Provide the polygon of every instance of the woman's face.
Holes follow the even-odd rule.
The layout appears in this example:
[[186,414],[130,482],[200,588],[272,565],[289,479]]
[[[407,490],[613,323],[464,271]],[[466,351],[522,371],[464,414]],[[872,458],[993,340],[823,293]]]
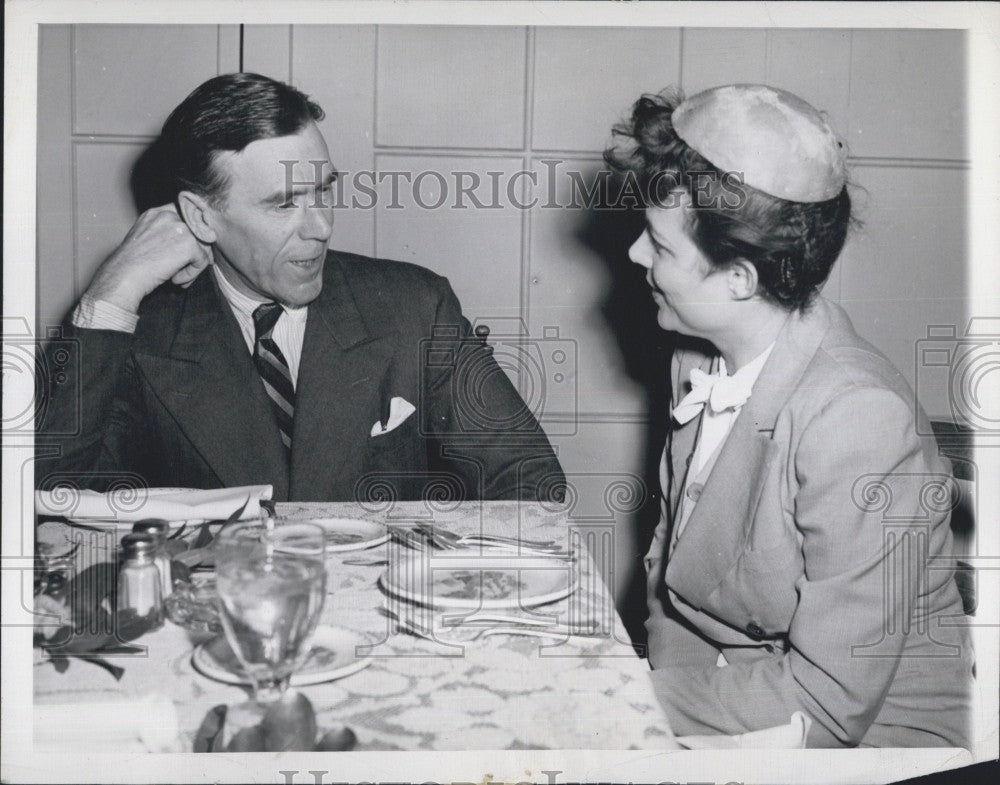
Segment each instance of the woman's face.
[[735,305],[724,270],[714,271],[710,262],[692,241],[688,233],[690,199],[685,195],[679,199],[671,200],[666,207],[650,207],[645,210],[646,228],[629,250],[629,259],[647,269],[647,280],[652,290],[653,299],[658,307],[658,324],[664,329],[711,340],[736,316]]

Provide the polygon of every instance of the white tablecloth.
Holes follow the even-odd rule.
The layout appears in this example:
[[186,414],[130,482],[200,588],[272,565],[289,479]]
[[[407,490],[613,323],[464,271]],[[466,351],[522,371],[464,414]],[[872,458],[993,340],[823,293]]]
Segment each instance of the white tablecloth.
[[[320,728],[348,725],[358,734],[358,749],[451,750],[543,748],[566,749],[674,749],[678,747],[652,689],[647,664],[633,652],[609,594],[588,557],[581,560],[580,590],[589,594],[587,608],[605,619],[605,635],[557,641],[498,635],[451,648],[406,634],[392,634],[391,621],[379,611],[391,603],[376,583],[385,567],[344,564],[344,559],[378,559],[391,546],[385,545],[370,550],[331,554],[328,559],[328,588],[322,623],[352,629],[373,645],[374,662],[368,668],[338,681],[301,688],[316,707]],[[120,682],[90,662],[75,661],[61,674],[38,653],[34,670],[36,703],[81,705],[79,722],[87,723],[85,703],[160,693],[174,703],[181,731],[179,749],[189,749],[202,718],[214,705],[244,702],[245,689],[221,684],[197,673],[190,662],[196,638],[168,622],[163,628],[134,642],[148,648],[142,656],[114,658],[126,671]],[[424,503],[401,504],[381,513],[348,504],[291,504],[279,504],[277,513],[291,517],[366,517],[404,525],[419,519],[458,533],[486,532],[569,542],[574,536],[563,513],[510,503],[469,503],[431,512]],[[569,601],[563,600],[544,608],[564,621],[570,616]]]

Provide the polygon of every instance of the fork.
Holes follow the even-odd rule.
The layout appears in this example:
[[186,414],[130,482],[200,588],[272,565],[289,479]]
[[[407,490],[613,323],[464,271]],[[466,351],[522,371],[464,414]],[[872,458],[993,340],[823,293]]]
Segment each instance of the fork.
[[410,620],[405,620],[400,623],[400,629],[420,637],[445,643],[454,642],[458,643],[473,642],[483,638],[499,635],[525,636],[559,640],[564,640],[571,637],[595,637],[595,632],[575,631],[564,625],[541,628],[537,627],[511,625],[479,628],[470,628],[462,626],[431,630]]
[[459,643],[472,642],[482,638],[498,635],[510,635],[531,636],[552,639],[563,640],[569,637],[595,637],[598,633],[593,628],[596,623],[591,625],[591,631],[582,631],[571,629],[568,625],[560,624],[542,627],[527,624],[520,620],[500,626],[470,628],[464,625],[445,626],[440,628],[430,627],[411,618],[402,618],[392,610],[385,608],[379,608],[382,614],[396,621],[399,630],[425,639],[446,643]]
[[413,529],[423,536],[432,546],[442,550],[453,550],[462,549],[468,546],[478,544],[484,547],[496,547],[555,556],[569,556],[555,541],[531,540],[493,535],[460,535],[421,524]]

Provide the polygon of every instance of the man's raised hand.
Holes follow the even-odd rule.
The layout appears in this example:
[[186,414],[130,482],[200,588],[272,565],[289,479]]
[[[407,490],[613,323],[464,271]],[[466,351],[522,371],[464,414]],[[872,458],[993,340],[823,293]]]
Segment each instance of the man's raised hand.
[[102,264],[89,285],[86,294],[89,298],[106,301],[131,312],[136,313],[142,299],[167,280],[181,286],[188,286],[212,261],[211,246],[201,243],[191,232],[181,218],[173,204],[150,208],[140,215],[122,242]]

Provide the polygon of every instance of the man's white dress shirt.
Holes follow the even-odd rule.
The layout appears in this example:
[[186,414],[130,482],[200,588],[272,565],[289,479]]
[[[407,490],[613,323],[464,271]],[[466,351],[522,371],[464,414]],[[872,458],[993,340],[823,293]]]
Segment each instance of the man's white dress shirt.
[[[135,332],[140,316],[106,301],[94,300],[84,295],[73,312],[72,324],[80,328],[114,330],[124,332]],[[297,384],[297,376],[300,362],[308,312],[307,306],[296,308],[284,307],[272,333],[272,338],[281,350],[288,364],[293,386]],[[211,268],[224,298],[232,310],[250,353],[253,354],[255,342],[255,331],[252,313],[257,307],[268,300],[251,297],[239,291],[230,283],[216,266],[212,264]]]

